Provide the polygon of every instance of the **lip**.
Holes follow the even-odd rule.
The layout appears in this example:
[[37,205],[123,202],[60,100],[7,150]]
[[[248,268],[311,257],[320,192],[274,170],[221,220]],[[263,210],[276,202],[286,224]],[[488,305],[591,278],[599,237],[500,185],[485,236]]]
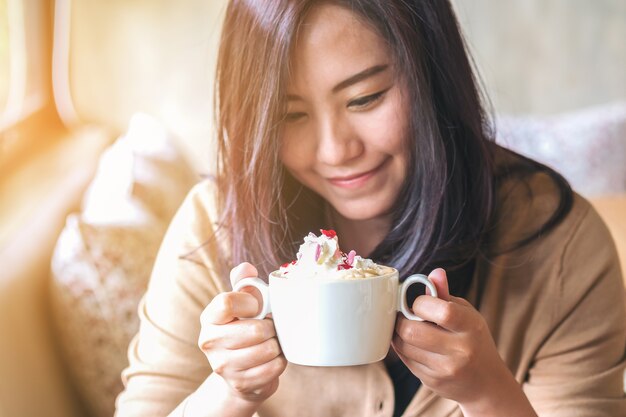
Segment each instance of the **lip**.
[[338,187],[345,188],[357,188],[361,186],[367,182],[371,178],[377,174],[387,163],[388,159],[382,162],[382,163],[372,170],[361,173],[338,177],[332,177],[327,179],[330,183]]

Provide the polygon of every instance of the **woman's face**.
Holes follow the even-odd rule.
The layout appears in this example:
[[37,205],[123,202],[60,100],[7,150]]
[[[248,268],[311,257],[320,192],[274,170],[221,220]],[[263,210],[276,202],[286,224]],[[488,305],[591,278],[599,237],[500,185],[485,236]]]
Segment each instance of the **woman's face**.
[[405,137],[407,122],[406,107],[403,103],[402,83],[394,77],[391,55],[383,39],[372,29],[359,21],[355,14],[344,8],[333,5],[320,5],[311,10],[300,30],[292,52],[290,78],[287,87],[287,113],[282,126],[281,161],[296,179],[319,194],[347,219],[358,220],[372,219],[387,215],[397,198],[407,172],[408,155]]

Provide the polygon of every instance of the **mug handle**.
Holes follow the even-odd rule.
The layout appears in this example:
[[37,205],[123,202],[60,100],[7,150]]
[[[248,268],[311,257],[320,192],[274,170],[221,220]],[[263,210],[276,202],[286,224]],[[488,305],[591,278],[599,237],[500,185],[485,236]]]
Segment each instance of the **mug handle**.
[[437,291],[435,286],[430,279],[426,276],[422,274],[415,274],[408,277],[401,285],[399,289],[398,300],[398,309],[407,319],[417,321],[424,321],[423,319],[413,314],[408,305],[407,306],[406,295],[407,291],[410,286],[415,283],[421,283],[425,285],[430,291],[432,296],[436,297],[438,296]]
[[[244,278],[236,283],[233,287],[233,291],[238,291],[245,287],[253,287],[259,290],[261,294],[263,302],[262,308],[259,314],[250,319],[264,319],[271,311],[270,299],[269,294],[269,285],[262,280],[258,278]],[[248,317],[238,317],[241,319],[248,319]]]

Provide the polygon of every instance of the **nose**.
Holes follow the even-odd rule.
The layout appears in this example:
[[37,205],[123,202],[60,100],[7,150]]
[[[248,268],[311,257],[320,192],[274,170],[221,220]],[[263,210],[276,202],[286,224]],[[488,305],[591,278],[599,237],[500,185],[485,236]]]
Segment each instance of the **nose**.
[[318,135],[317,158],[319,162],[329,165],[344,165],[357,158],[363,153],[364,147],[362,142],[356,130],[348,122],[344,121],[337,117],[327,117],[320,121],[318,128]]

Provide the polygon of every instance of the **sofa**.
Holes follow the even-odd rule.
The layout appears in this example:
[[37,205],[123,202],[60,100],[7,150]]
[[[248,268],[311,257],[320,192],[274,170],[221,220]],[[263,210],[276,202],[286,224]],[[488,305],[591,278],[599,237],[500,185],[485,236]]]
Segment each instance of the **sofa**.
[[[167,224],[188,189],[203,177],[211,174],[213,157],[211,138],[211,82],[214,58],[202,53],[215,48],[224,1],[185,1],[186,7],[175,7],[172,2],[140,0],[124,7],[124,13],[115,12],[124,2],[81,1],[57,0],[55,20],[69,27],[55,36],[55,96],[58,113],[66,127],[86,149],[31,218],[17,236],[0,249],[0,417],[95,417],[111,415],[116,393],[122,388],[118,373],[125,365],[125,347],[138,325],[134,311],[149,278],[152,262]],[[502,144],[554,167],[568,178],[576,190],[588,197],[606,222],[619,250],[622,270],[626,270],[626,103],[620,101],[550,116],[497,116],[497,139]],[[136,45],[158,42],[159,48],[136,49]],[[98,55],[87,53],[98,45]]]
[[[83,198],[81,210],[68,216],[66,224],[56,244],[51,263],[50,298],[53,327],[66,368],[92,417],[112,416],[115,397],[122,388],[119,375],[126,363],[126,346],[139,327],[135,311],[148,282],[151,267],[169,220],[187,192],[197,179],[168,139],[168,133],[159,120],[144,114],[137,114],[132,118],[127,132],[108,148],[100,159],[98,169]],[[626,101],[552,117],[501,117],[496,120],[497,140],[500,144],[553,167],[566,176],[573,188],[587,196],[603,217],[614,237],[624,270],[626,265],[626,107]]]

